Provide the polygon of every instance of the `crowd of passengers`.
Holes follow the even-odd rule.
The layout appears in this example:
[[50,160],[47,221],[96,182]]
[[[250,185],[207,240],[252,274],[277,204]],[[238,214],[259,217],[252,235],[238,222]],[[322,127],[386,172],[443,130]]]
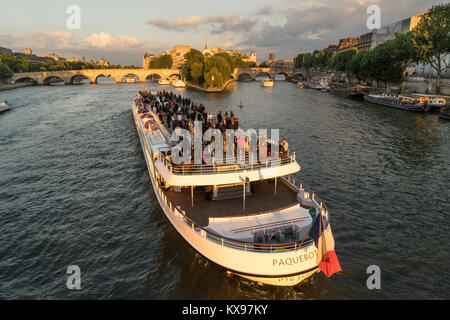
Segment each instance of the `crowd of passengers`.
[[239,129],[239,124],[238,120],[234,115],[232,111],[229,115],[226,111],[224,116],[220,110],[217,115],[207,112],[203,104],[196,104],[192,102],[190,98],[186,98],[175,94],[171,91],[163,90],[154,95],[147,91],[141,91],[140,94],[143,98],[144,107],[151,109],[156,114],[164,125],[172,130],[178,127],[192,131],[194,126],[194,121],[198,121],[202,122],[202,127],[203,133],[210,128],[216,129],[220,129],[223,134],[228,129]]
[[[161,90],[154,95],[149,91],[140,91],[139,93],[142,98],[144,108],[152,110],[158,116],[160,121],[164,124],[166,128],[173,130],[178,127],[194,132],[194,121],[201,121],[203,133],[209,129],[218,129],[225,135],[227,129],[231,129],[235,130],[239,129],[239,122],[232,112],[223,114],[221,111],[216,115],[206,111],[204,104],[195,104],[190,98],[186,98],[176,94],[168,90]],[[288,144],[285,138],[279,145],[280,155],[287,154],[288,150]],[[248,140],[235,139],[236,147],[244,146],[248,152]],[[270,142],[267,146],[268,156],[270,156],[271,150]],[[226,145],[224,140],[224,153],[226,150]]]

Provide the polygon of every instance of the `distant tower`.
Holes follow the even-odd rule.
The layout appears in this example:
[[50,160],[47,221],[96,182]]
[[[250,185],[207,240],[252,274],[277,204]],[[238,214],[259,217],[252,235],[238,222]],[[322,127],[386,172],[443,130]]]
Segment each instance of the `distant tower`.
[[205,36],[205,48],[203,49],[207,49],[207,39]]

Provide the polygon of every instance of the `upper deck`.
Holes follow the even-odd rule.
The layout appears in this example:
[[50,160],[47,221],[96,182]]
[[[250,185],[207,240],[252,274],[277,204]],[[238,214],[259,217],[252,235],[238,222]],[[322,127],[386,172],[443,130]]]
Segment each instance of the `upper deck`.
[[[226,158],[221,163],[205,164],[174,164],[169,153],[172,148],[169,131],[152,111],[149,110],[144,113],[151,115],[151,118],[143,118],[139,113],[135,104],[132,109],[139,128],[144,134],[145,141],[148,152],[152,155],[155,166],[159,173],[168,184],[175,186],[202,186],[239,183],[244,179],[251,181],[256,181],[274,178],[291,174],[298,172],[301,168],[296,161],[295,153],[290,153],[280,154],[277,159],[269,159],[266,161],[255,161],[249,158],[248,152],[246,152],[245,160],[241,163],[227,163]],[[146,124],[150,121],[150,125]]]

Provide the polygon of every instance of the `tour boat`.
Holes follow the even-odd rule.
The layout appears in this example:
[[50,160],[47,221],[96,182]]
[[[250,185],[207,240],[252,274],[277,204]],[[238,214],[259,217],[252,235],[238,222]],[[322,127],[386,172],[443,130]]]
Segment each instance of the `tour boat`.
[[136,81],[135,77],[131,76],[127,76],[125,79],[125,82],[128,83],[135,83]]
[[429,98],[426,104],[426,107],[427,105],[429,111],[440,111],[442,107],[446,105],[446,101],[444,98],[438,97],[432,97],[434,98]]
[[384,94],[378,95],[380,94],[369,94],[364,96],[364,100],[368,102],[396,108],[409,111],[417,112],[421,112],[425,111],[425,105],[418,103],[416,103],[416,99],[413,98],[389,96]]
[[170,81],[166,79],[160,79],[158,83],[160,84],[158,85],[170,85]]
[[4,112],[5,111],[10,110],[10,109],[9,105],[5,102],[1,104],[0,105],[0,112]]
[[176,80],[172,82],[172,86],[176,88],[184,88],[186,87],[185,83],[181,80]]
[[262,86],[265,87],[273,87],[274,85],[274,80],[272,79],[266,79],[262,80]]
[[[203,257],[224,268],[228,276],[236,275],[258,283],[280,286],[293,286],[321,270],[328,276],[341,270],[334,251],[334,240],[331,232],[330,215],[324,203],[293,175],[301,169],[296,160],[295,153],[282,153],[271,165],[263,161],[249,161],[247,154],[245,162],[240,164],[222,164],[215,162],[211,165],[175,164],[171,156],[173,148],[168,130],[153,111],[146,108],[141,95],[136,95],[132,101],[132,112],[149,174],[154,191],[164,214],[175,229],[189,245]],[[333,268],[323,269],[323,261],[335,261]],[[321,235],[323,242],[317,241],[316,233]],[[327,243],[322,248],[319,243]]]

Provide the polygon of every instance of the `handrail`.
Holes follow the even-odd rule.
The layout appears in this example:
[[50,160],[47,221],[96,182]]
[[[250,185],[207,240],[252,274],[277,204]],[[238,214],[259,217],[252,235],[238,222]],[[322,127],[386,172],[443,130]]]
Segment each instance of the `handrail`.
[[[163,154],[159,154],[159,159],[163,164],[172,174],[179,175],[196,175],[213,174],[219,174],[242,171],[247,170],[251,170],[265,168],[270,168],[282,166],[291,164],[295,162],[295,153],[291,153],[288,157],[280,158],[274,163],[269,160],[265,162],[250,163],[252,162],[236,163],[225,163],[203,164],[187,164],[174,165],[172,161],[168,160]],[[247,156],[245,160],[249,159]]]
[[[208,239],[223,246],[246,251],[255,252],[282,252],[301,249],[310,245],[313,241],[312,239],[308,239],[305,241],[300,240],[298,241],[276,244],[278,243],[253,243],[224,237],[201,226],[187,216],[184,212],[173,205],[165,195],[158,183],[156,181],[157,192],[159,192],[162,199],[169,208],[172,213],[177,216],[188,226],[193,230]],[[295,177],[292,176],[294,180],[295,182]],[[322,203],[321,205],[326,208]],[[315,199],[319,199],[317,196]]]

